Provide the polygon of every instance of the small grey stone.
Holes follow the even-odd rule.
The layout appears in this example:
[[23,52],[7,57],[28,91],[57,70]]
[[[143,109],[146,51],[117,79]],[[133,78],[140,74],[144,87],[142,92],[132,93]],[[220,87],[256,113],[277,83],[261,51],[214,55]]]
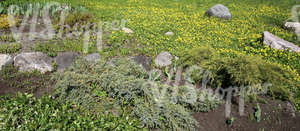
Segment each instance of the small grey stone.
[[143,56],[134,56],[136,57],[132,57],[132,60],[136,62],[138,64],[142,65],[142,66],[145,70],[150,71],[152,62],[152,58],[151,57]]
[[48,72],[49,71],[53,71],[52,60],[49,56],[40,52],[30,52],[28,53],[22,53],[17,55],[14,59],[14,65],[20,69],[22,71],[30,71],[37,70],[41,72],[42,73]]
[[221,4],[218,4],[214,6],[207,10],[206,13],[208,16],[213,16],[219,18],[228,20],[232,18],[232,16],[228,8],[225,6]]
[[296,117],[296,114],[293,104],[292,105],[289,101],[287,104],[288,113],[289,112],[292,117]]
[[269,32],[265,31],[263,35],[264,37],[264,44],[265,44],[271,47],[272,48],[278,49],[280,50],[284,50],[288,49],[295,52],[300,52],[300,48],[296,45],[292,43],[279,38],[280,37],[278,37],[274,35]]
[[286,22],[284,26],[285,28],[289,30],[294,31],[295,35],[296,33],[299,39],[300,31],[300,23],[298,22]]
[[179,60],[179,57],[176,56],[174,57],[176,61]]
[[172,55],[168,52],[161,52],[157,57],[156,55],[155,61],[154,61],[156,66],[161,67],[168,66],[172,64]]
[[166,32],[165,35],[168,36],[173,36],[175,34],[172,32]]
[[134,33],[131,29],[124,27],[122,27],[121,30],[124,31],[124,32],[129,34]]
[[66,68],[72,66],[73,62],[76,60],[79,55],[77,53],[73,52],[63,52],[61,53],[60,53],[56,56],[55,61],[57,65],[57,69],[58,71],[62,71]]
[[97,62],[101,60],[101,55],[98,53],[92,53],[94,54],[89,54],[84,57],[84,59],[88,61],[89,62]]
[[297,29],[300,30],[300,23],[298,22],[286,22],[284,26],[285,28],[291,30],[296,31]]
[[2,66],[7,66],[5,65],[13,64],[13,59],[10,55],[4,54],[0,54],[0,70],[2,70]]

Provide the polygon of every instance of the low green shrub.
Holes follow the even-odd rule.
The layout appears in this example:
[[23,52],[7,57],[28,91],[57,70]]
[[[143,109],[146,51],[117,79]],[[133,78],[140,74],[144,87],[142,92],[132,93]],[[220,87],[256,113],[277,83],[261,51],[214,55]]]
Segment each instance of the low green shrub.
[[[99,111],[97,105],[101,105],[108,100],[101,100],[101,97],[97,97],[100,93],[100,96],[104,95],[111,98],[110,103],[107,103],[105,107],[109,105],[120,105],[118,106],[114,106],[109,110],[113,110],[118,114],[120,110],[126,107],[133,117],[135,117],[141,121],[143,126],[150,129],[154,129],[158,128],[178,130],[180,129],[193,130],[197,128],[197,123],[194,119],[191,114],[194,111],[208,111],[216,108],[219,103],[220,105],[220,100],[215,97],[211,99],[207,99],[207,96],[203,99],[201,95],[203,92],[193,87],[191,92],[187,87],[176,87],[164,85],[158,82],[152,81],[148,81],[149,77],[147,72],[143,68],[136,64],[132,60],[125,58],[116,58],[106,62],[102,61],[95,64],[90,64],[83,60],[79,60],[70,68],[64,72],[55,74],[53,78],[57,81],[54,96],[58,99],[82,105],[90,110]],[[196,90],[199,93],[195,94],[195,101],[190,100],[189,95]],[[173,95],[177,88],[180,93]]]
[[[246,86],[254,86],[258,84],[271,83],[272,85],[269,89],[269,94],[274,97],[284,100],[290,100],[294,99],[292,93],[299,94],[299,89],[300,85],[298,80],[299,76],[294,72],[280,65],[275,63],[271,63],[267,62],[261,58],[256,56],[249,56],[240,54],[235,56],[227,56],[221,55],[212,49],[208,47],[202,47],[188,51],[182,59],[181,64],[190,66],[193,64],[201,66],[203,69],[211,72],[209,84],[215,87],[221,87],[226,88],[232,86],[239,86],[237,87]],[[202,82],[203,73],[198,71],[194,71],[191,75],[194,81],[198,82]]]

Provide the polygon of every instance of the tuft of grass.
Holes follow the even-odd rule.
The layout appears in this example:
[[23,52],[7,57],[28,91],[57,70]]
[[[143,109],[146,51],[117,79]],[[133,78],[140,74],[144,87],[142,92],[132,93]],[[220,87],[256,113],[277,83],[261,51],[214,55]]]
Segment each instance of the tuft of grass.
[[11,43],[9,44],[0,44],[0,53],[4,54],[8,54],[17,53],[22,47],[23,46],[19,43]]
[[257,122],[260,122],[261,120],[261,109],[259,105],[260,104],[257,104],[255,110],[254,115],[256,119]]
[[9,43],[13,42],[17,42],[16,41],[12,35],[1,35],[0,37],[0,41],[3,42],[11,42]]

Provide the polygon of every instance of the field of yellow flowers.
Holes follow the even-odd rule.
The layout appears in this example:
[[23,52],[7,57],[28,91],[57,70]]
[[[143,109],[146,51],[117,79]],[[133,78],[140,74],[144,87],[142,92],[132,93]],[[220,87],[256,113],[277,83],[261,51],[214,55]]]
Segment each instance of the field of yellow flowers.
[[[262,31],[268,31],[284,39],[300,45],[295,34],[293,32],[283,29],[283,23],[291,17],[291,8],[298,3],[295,1],[286,1],[276,0],[270,1],[256,0],[255,2],[251,0],[242,1],[234,0],[225,0],[221,1],[215,0],[207,0],[203,1],[191,0],[169,0],[165,1],[153,0],[131,0],[127,1],[123,0],[101,1],[89,0],[85,0],[80,4],[84,4],[102,21],[111,21],[117,19],[124,19],[129,21],[125,25],[136,32],[129,37],[137,39],[136,47],[143,46],[142,53],[154,56],[162,51],[169,51],[175,55],[180,55],[181,51],[186,50],[200,46],[207,45],[212,47],[223,53],[240,53],[252,55],[259,55],[267,60],[285,65],[300,72],[300,54],[290,52],[274,50],[263,45],[262,40]],[[215,18],[210,18],[204,15],[206,10],[217,3],[223,4],[229,8],[233,16],[232,21],[226,21]],[[121,31],[113,34],[109,39],[122,39]],[[163,34],[171,30],[175,35],[170,37]]]
[[[244,55],[248,55],[261,57],[268,62],[275,63],[289,71],[295,76],[294,80],[300,81],[299,72],[300,74],[300,54],[287,51],[277,50],[268,47],[263,44],[263,39],[262,32],[268,31],[286,40],[294,43],[300,46],[300,43],[294,33],[283,28],[284,22],[288,20],[291,16],[291,8],[300,3],[296,1],[290,1],[274,0],[270,1],[258,0],[246,0],[242,1],[238,0],[206,0],[202,1],[196,0],[167,0],[163,1],[157,0],[111,0],[107,1],[85,0],[81,3],[85,6],[98,17],[100,21],[109,21],[123,19],[127,20],[126,26],[134,31],[134,33],[126,36],[120,31],[115,32],[109,37],[110,41],[121,41],[127,39],[134,39],[134,47],[139,48],[139,53],[152,56],[156,56],[160,51],[168,51],[177,56],[181,56],[183,51],[189,50],[201,46],[208,46],[217,50],[217,52],[226,56]],[[229,8],[233,16],[232,20],[227,21],[216,18],[211,18],[204,15],[206,10],[217,3],[223,4]],[[108,52],[102,52],[105,54],[120,52],[124,54],[129,54],[135,49],[129,48],[120,48],[116,49],[112,49]],[[169,36],[163,35],[169,31],[174,32],[175,36]]]

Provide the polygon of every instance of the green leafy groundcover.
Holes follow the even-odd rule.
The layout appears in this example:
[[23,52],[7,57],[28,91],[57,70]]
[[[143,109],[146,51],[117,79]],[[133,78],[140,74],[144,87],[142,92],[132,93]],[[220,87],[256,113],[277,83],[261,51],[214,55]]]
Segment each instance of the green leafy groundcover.
[[102,113],[96,113],[98,114],[88,112],[80,107],[72,104],[59,102],[48,96],[45,96],[39,99],[34,98],[32,95],[26,94],[19,94],[14,97],[3,96],[0,100],[0,130],[48,130],[52,129],[71,130],[93,130],[100,129],[129,130],[140,130],[139,122],[135,119],[127,115],[123,115],[122,117],[116,116],[110,113],[106,114]]

